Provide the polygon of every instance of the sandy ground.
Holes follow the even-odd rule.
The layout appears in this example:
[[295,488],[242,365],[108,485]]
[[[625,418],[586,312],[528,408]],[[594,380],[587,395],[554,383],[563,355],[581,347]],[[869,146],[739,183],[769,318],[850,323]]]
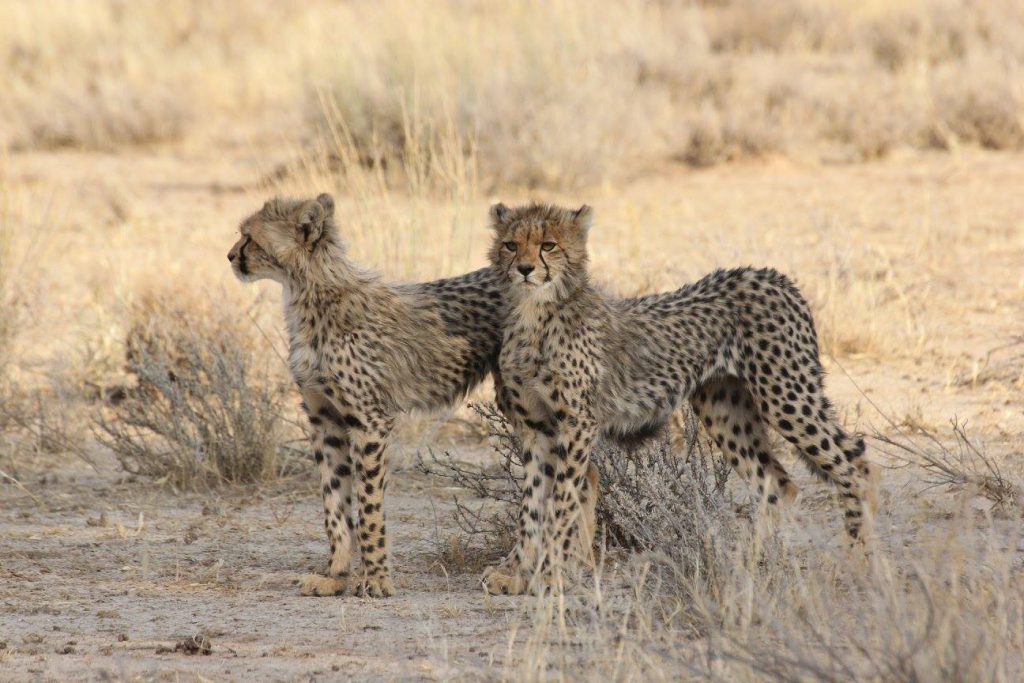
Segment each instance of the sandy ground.
[[[0,678],[7,680],[133,679],[177,680],[180,674],[217,680],[407,680],[493,677],[505,664],[509,623],[521,610],[521,599],[491,599],[480,590],[476,572],[448,576],[437,561],[437,538],[451,535],[449,505],[429,494],[430,484],[411,472],[398,477],[388,501],[398,596],[382,600],[342,597],[330,599],[300,598],[295,581],[302,572],[322,570],[324,546],[312,481],[255,495],[232,491],[216,498],[174,495],[118,476],[71,468],[33,489],[47,491],[43,507],[27,495],[6,495],[0,531],[5,541],[0,557],[3,648],[0,652]],[[209,636],[213,653],[189,655],[172,651],[179,641],[202,632]]]
[[[437,550],[457,532],[450,520],[452,490],[442,490],[418,472],[403,470],[395,477],[388,504],[397,595],[389,599],[299,597],[296,584],[302,572],[322,570],[325,548],[313,481],[290,481],[256,493],[231,490],[216,496],[176,495],[147,483],[129,481],[112,468],[63,467],[29,485],[45,499],[6,490],[0,521],[0,624],[0,680],[11,681],[117,680],[169,681],[234,680],[494,680],[514,678],[521,662],[509,645],[520,642],[528,628],[531,597],[488,597],[480,588],[477,567],[444,567]],[[957,497],[926,493],[909,473],[889,471],[882,492],[879,537],[894,557],[933,553],[957,530]],[[839,519],[829,490],[800,471],[795,478],[804,492],[783,533],[791,547],[828,547],[843,554]],[[1002,516],[994,522],[1002,549],[1024,556],[1018,515]],[[174,651],[180,642],[203,633],[210,639],[210,654]],[[613,572],[603,588],[607,595],[629,593],[629,582]],[[978,529],[988,528],[987,503],[977,498],[965,503],[974,508]],[[572,668],[551,668],[551,679],[573,678]],[[680,660],[678,672],[662,671],[670,677],[687,673]]]

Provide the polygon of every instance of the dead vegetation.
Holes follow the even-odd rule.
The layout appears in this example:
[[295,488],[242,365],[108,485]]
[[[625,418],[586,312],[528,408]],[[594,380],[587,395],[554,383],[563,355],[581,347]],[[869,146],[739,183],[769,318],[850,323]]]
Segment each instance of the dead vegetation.
[[165,481],[179,489],[200,490],[225,483],[243,484],[261,482],[291,470],[298,463],[287,445],[284,417],[287,385],[280,376],[280,370],[255,354],[251,339],[254,330],[239,320],[215,314],[211,309],[183,304],[171,297],[145,298],[131,310],[131,323],[126,344],[127,370],[135,382],[95,414],[95,436],[100,444],[110,449],[126,472]]
[[[520,618],[529,650],[508,672],[511,677],[537,681],[553,668],[598,681],[612,671],[616,680],[668,677],[739,681],[963,680],[1016,681],[1024,672],[1019,653],[1024,641],[1024,587],[1019,570],[1019,531],[990,518],[981,520],[964,507],[949,514],[948,522],[919,529],[911,544],[879,539],[869,553],[821,538],[814,530],[775,525],[760,517],[749,525],[716,499],[697,494],[686,500],[699,511],[679,505],[678,484],[650,470],[630,481],[648,497],[626,500],[627,519],[635,519],[642,550],[624,562],[605,562],[590,587],[567,599],[543,598]],[[949,451],[935,443],[914,453],[939,482],[969,485],[997,500],[1006,501],[999,474],[973,472],[965,482],[962,465],[949,461]],[[697,469],[686,487],[701,489],[714,480]]]
[[[661,554],[690,576],[704,574],[716,565],[709,557],[720,555],[730,535],[716,536],[714,531],[726,528],[719,517],[733,514],[726,488],[730,467],[721,457],[712,454],[692,414],[686,413],[681,449],[666,435],[635,451],[624,451],[605,443],[592,457],[600,473],[601,492],[597,504],[598,537],[611,547]],[[475,558],[494,561],[504,556],[515,542],[523,472],[519,442],[506,419],[492,404],[471,406],[476,415],[485,423],[490,443],[498,455],[497,465],[488,467],[462,462],[450,453],[439,455],[431,451],[414,463],[418,470],[446,486],[464,490],[474,502],[453,495],[455,524],[465,536],[463,540],[438,539],[437,554],[447,568],[475,569],[457,560],[471,552]]]
[[[16,259],[14,243],[15,218],[13,208],[9,206],[9,198],[6,193],[0,193],[0,391],[6,391],[7,372],[14,353],[14,340],[21,322],[22,307],[18,296],[17,281],[19,268]],[[1,174],[0,180],[7,180]]]
[[26,1],[5,4],[0,13],[0,60],[9,76],[7,104],[0,109],[8,143],[27,148],[111,148],[180,139],[206,116],[233,120],[242,111],[305,108],[306,137],[319,132],[332,147],[339,127],[359,162],[381,169],[402,167],[408,154],[455,155],[474,160],[489,186],[580,187],[628,176],[666,159],[699,166],[773,154],[846,160],[876,159],[900,147],[943,150],[971,144],[994,150],[1024,147],[1024,94],[1020,87],[1024,56],[1020,4],[1007,0],[980,4],[957,0],[930,0],[863,7],[840,1],[665,3],[555,3],[540,14],[522,3],[467,5],[455,2],[308,3],[301,8],[265,7],[255,11],[233,1],[212,6],[190,0],[139,6],[110,1],[73,4],[57,15]]
[[992,382],[1002,382],[1014,387],[1024,388],[1024,335],[1018,335],[1008,342],[991,349],[981,358],[974,365],[968,372],[960,372],[956,379],[958,385],[974,387]]
[[[490,444],[497,451],[497,465],[487,468],[474,463],[465,463],[449,452],[440,454],[428,449],[427,455],[417,454],[413,467],[444,486],[463,490],[480,502],[468,503],[458,494],[454,495],[454,522],[465,537],[434,539],[439,560],[446,569],[476,570],[478,565],[499,560],[513,547],[518,521],[517,512],[521,497],[521,479],[523,475],[520,445],[507,420],[493,404],[473,404],[470,409],[482,421]],[[465,561],[469,555],[479,560],[471,564]]]
[[1004,511],[1020,509],[1022,492],[1021,485],[1006,474],[995,459],[987,454],[979,443],[968,435],[966,423],[953,419],[951,423],[951,435],[945,439],[925,428],[918,428],[915,433],[892,436],[876,431],[873,437],[883,451],[898,463],[911,466],[923,473],[922,483],[929,488],[942,487],[956,491],[963,491],[986,498]]
[[[514,679],[539,680],[553,668],[588,679],[689,676],[701,679],[741,681],[958,680],[1015,681],[1022,673],[1019,649],[1024,643],[1024,590],[1013,551],[1020,538],[960,510],[907,545],[879,539],[869,553],[819,538],[816,530],[781,526],[761,516],[751,522],[737,515],[726,487],[728,470],[698,436],[700,426],[687,419],[681,442],[674,447],[667,439],[629,455],[603,449],[595,458],[602,471],[601,519],[602,556],[620,558],[602,563],[592,585],[564,598],[542,598],[519,617],[526,649],[506,673]],[[505,421],[493,409],[478,408],[503,458],[493,471],[459,464],[449,456],[421,464],[426,471],[487,501],[476,506],[457,504],[456,519],[468,538],[501,539],[502,545],[483,544],[490,557],[500,557],[513,533],[518,497],[518,449]],[[1018,490],[956,421],[952,447],[926,431],[921,442],[874,435],[886,454],[923,470],[926,493],[939,486],[971,490],[1006,509],[1019,509]],[[458,545],[458,557],[481,555]],[[623,562],[615,547],[633,551]]]
[[[572,670],[580,678],[597,680],[612,670],[617,680],[654,676],[737,681],[792,681],[909,680],[933,682],[956,680],[1015,681],[1023,673],[1018,651],[1024,641],[1020,620],[1024,609],[1024,586],[1010,554],[1000,547],[999,534],[961,535],[972,522],[958,516],[954,527],[919,541],[910,559],[906,549],[877,550],[869,561],[820,544],[787,544],[751,528],[739,529],[736,544],[718,559],[713,583],[656,568],[641,556],[616,577],[607,574],[586,598],[562,603],[548,599],[522,619],[529,628],[529,650],[510,671],[512,677],[537,680],[546,669]],[[626,591],[613,590],[617,578],[631,587]]]

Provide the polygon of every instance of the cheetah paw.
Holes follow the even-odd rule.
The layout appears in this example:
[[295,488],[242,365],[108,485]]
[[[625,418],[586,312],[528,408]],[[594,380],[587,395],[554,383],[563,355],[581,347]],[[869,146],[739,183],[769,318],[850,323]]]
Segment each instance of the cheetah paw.
[[331,596],[342,595],[346,590],[349,579],[345,576],[326,576],[315,574],[310,574],[303,577],[300,581],[300,594],[304,596]]
[[481,582],[485,590],[492,595],[518,595],[528,592],[528,582],[520,573],[499,565],[485,570]]
[[356,594],[365,597],[381,598],[382,597],[391,597],[395,592],[394,587],[389,575],[386,573],[375,575],[364,574],[359,583],[356,589]]

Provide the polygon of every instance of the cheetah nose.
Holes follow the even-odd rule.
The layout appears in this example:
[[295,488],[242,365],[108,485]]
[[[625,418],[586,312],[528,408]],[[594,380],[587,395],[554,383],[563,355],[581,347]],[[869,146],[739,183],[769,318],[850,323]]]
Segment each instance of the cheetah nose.
[[228,253],[227,257],[230,263],[234,261],[236,257],[236,253],[232,251]]
[[529,274],[535,270],[535,266],[528,264],[522,264],[517,267],[518,271],[525,277],[529,276]]

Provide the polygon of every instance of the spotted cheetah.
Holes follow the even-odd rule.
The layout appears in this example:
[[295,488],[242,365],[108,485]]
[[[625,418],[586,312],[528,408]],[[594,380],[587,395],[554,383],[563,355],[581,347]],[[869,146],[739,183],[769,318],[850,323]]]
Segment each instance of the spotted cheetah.
[[587,239],[593,212],[587,205],[574,211],[544,204],[510,208],[498,203],[489,212],[495,236],[489,259],[503,284],[510,309],[499,358],[503,398],[516,416],[523,442],[536,444],[528,469],[523,505],[533,523],[521,532],[516,551],[485,575],[485,588],[494,593],[523,592],[536,574],[537,546],[554,548],[564,562],[580,500],[585,499],[588,458],[599,435],[621,438],[656,432],[687,399],[711,437],[741,475],[755,482],[767,505],[796,497],[798,490],[771,450],[767,425],[792,444],[813,472],[837,486],[843,501],[847,534],[863,538],[874,509],[875,478],[862,438],[845,432],[824,395],[816,333],[809,308],[792,281],[775,270],[746,268],[720,270],[676,291],[620,301],[601,294],[589,281]]
[[[241,237],[227,255],[235,274],[244,282],[270,278],[282,284],[289,345],[288,364],[299,389],[312,431],[312,450],[320,470],[326,528],[331,547],[328,574],[304,577],[300,592],[309,595],[336,595],[347,589],[355,539],[362,557],[362,574],[354,586],[356,592],[373,597],[393,595],[394,590],[388,569],[384,498],[388,482],[386,453],[395,416],[410,409],[429,409],[452,405],[496,369],[504,307],[501,291],[492,270],[486,268],[458,277],[425,283],[393,285],[351,263],[334,218],[334,201],[328,194],[305,200],[273,199],[240,224]],[[353,477],[357,477],[357,510],[352,511]]]

